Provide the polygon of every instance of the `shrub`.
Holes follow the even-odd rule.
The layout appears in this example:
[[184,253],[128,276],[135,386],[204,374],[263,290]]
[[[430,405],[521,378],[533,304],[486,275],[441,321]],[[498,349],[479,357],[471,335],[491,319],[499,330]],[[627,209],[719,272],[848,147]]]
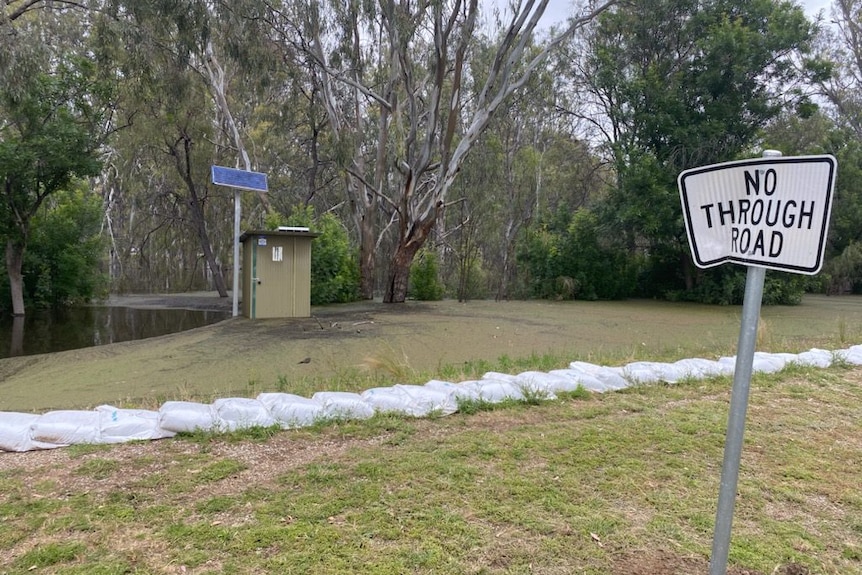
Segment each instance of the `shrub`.
[[411,266],[410,276],[409,295],[417,300],[430,301],[434,301],[442,299],[444,292],[444,288],[442,283],[439,278],[437,258],[435,252],[422,248],[424,249],[420,250]]
[[[61,191],[50,197],[31,220],[29,239],[22,269],[24,277],[24,293],[26,305],[34,307],[60,307],[86,302],[106,296],[108,283],[106,276],[102,270],[105,242],[100,234],[101,206],[99,198],[81,185],[70,191]],[[8,289],[8,278],[4,273],[0,285],[0,292],[3,296],[1,307],[9,300]]]

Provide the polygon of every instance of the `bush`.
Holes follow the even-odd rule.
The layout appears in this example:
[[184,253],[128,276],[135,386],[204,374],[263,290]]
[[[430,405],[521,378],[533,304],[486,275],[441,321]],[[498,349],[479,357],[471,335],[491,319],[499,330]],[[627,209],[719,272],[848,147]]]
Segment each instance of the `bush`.
[[862,293],[862,243],[852,242],[836,257],[831,258],[824,267],[825,287],[826,293],[831,294]]
[[[58,192],[50,197],[31,220],[30,233],[23,265],[25,306],[30,307],[61,307],[86,302],[107,296],[108,279],[101,268],[106,241],[100,236],[101,212],[101,203],[99,198],[84,187],[80,186],[70,191]],[[3,296],[2,302],[5,306],[9,300],[8,276],[3,274],[0,290]]]
[[436,301],[442,299],[444,292],[444,287],[439,278],[437,258],[435,253],[431,250],[421,249],[411,265],[410,278],[409,295],[415,299],[425,301]]
[[[738,305],[744,302],[747,272],[746,267],[732,264],[726,264],[704,271],[699,275],[697,285],[690,290],[667,291],[667,299],[674,301],[687,301],[710,304],[725,305]],[[799,304],[811,280],[806,276],[770,270],[765,275],[762,300],[762,305],[795,305]]]
[[564,229],[553,229],[558,226],[543,226],[539,230],[528,233],[525,245],[519,253],[519,261],[527,268],[530,278],[532,295],[536,297],[558,299],[621,299],[631,295],[636,285],[636,262],[622,250],[603,238],[596,215],[588,210],[580,210],[573,216]]

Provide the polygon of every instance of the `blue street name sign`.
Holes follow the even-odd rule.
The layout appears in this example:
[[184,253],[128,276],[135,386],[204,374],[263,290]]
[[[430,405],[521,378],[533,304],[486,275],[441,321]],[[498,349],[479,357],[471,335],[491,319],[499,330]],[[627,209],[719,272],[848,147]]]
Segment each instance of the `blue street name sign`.
[[247,190],[263,192],[267,192],[268,188],[266,174],[262,173],[217,166],[213,165],[211,169],[213,184]]

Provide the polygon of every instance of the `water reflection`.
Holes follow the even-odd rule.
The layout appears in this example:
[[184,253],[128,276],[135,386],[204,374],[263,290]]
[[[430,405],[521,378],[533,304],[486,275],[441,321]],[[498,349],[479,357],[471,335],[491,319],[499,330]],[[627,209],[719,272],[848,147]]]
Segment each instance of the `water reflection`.
[[0,317],[0,358],[47,353],[147,338],[187,330],[217,322],[230,317],[230,312],[175,309],[145,309],[118,307],[85,307],[53,311],[35,311],[23,317]]

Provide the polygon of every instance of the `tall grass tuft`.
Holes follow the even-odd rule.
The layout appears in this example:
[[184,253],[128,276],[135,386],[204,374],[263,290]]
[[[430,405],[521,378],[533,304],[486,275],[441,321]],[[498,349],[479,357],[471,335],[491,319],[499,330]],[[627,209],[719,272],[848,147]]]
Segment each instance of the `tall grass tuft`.
[[376,374],[389,376],[395,379],[406,381],[415,378],[417,372],[411,367],[407,355],[402,351],[399,357],[395,350],[391,348],[387,351],[388,352],[365,357],[362,362],[363,369]]

